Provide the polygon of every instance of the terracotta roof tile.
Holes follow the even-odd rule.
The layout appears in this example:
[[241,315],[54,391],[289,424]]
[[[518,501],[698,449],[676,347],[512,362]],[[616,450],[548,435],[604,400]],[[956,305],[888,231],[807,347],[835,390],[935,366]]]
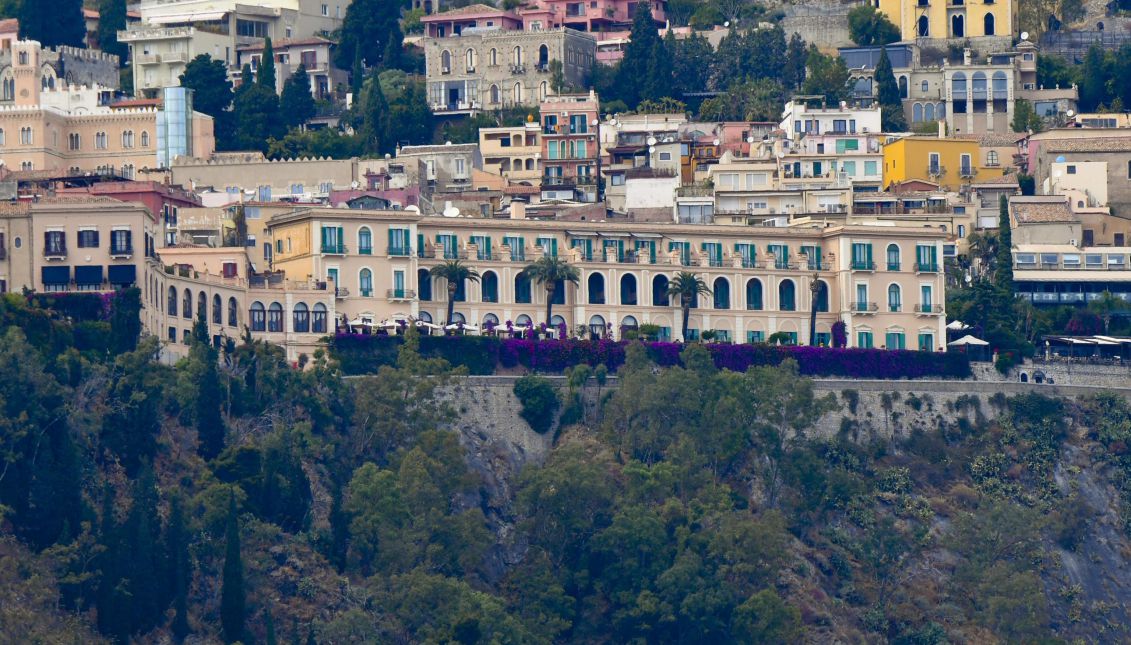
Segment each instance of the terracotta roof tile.
[[1044,151],[1050,152],[1116,152],[1131,151],[1131,137],[1105,138],[1087,138],[1067,139],[1047,142],[1042,147]]
[[486,13],[510,13],[487,4],[477,3],[454,9],[424,17],[425,20],[430,19],[434,20],[463,15]]
[[1053,202],[1015,202],[1011,204],[1014,218],[1020,224],[1032,223],[1048,223],[1075,222],[1078,218],[1070,211],[1067,201]]

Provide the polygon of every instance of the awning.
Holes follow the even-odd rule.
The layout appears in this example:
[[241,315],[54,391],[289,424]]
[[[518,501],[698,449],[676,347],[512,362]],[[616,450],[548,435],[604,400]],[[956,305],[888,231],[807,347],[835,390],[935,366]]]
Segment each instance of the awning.
[[70,266],[46,266],[42,268],[41,276],[43,284],[48,285],[67,285],[70,281]]
[[963,330],[971,328],[959,320],[954,320],[946,326],[946,329],[951,330]]
[[75,283],[78,285],[101,285],[103,281],[103,266],[76,266],[74,273]]
[[949,346],[958,346],[971,345],[984,346],[990,344],[986,341],[982,340],[970,335],[968,335],[947,344]]
[[108,279],[111,285],[130,285],[136,283],[136,265],[111,265],[108,269]]
[[221,20],[225,17],[226,12],[199,12],[170,14],[162,16],[151,16],[145,21],[152,24],[170,24],[200,22],[209,22]]
[[622,238],[626,238],[630,236],[630,234],[625,232],[611,232],[604,231],[600,232],[600,237]]
[[642,233],[634,232],[631,236],[635,238],[652,239],[659,239],[663,237],[663,234],[651,233]]
[[567,229],[566,234],[572,237],[595,237],[598,235],[597,232],[591,231],[568,231]]

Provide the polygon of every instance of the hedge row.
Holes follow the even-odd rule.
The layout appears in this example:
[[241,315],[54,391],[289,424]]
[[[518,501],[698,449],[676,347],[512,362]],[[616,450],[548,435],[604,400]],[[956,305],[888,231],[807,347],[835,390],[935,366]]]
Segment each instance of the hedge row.
[[[801,374],[813,376],[883,379],[925,378],[968,378],[971,374],[968,358],[965,354],[873,349],[854,349],[799,346],[775,346],[760,344],[705,344],[720,369],[743,371],[755,366],[777,365],[787,358],[797,360]],[[537,372],[558,373],[577,364],[604,365],[613,372],[624,363],[626,342],[606,340],[531,340],[474,336],[456,337],[421,337],[421,353],[428,357],[442,357],[453,365],[466,366],[472,375],[494,374],[498,368],[523,367]],[[332,341],[331,354],[341,363],[344,373],[351,374],[375,373],[381,365],[394,365],[401,341],[399,337],[359,335],[338,335]],[[644,343],[652,361],[661,366],[678,366],[684,344],[665,342]]]

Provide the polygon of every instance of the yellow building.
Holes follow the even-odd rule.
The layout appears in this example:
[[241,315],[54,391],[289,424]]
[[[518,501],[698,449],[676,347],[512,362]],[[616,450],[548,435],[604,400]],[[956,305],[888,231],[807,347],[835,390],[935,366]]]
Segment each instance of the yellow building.
[[923,136],[909,136],[889,142],[883,148],[883,188],[888,189],[894,184],[905,184],[909,182],[921,182],[947,190],[958,190],[962,185],[989,180],[1004,175],[1003,167],[983,165],[979,143],[974,140],[951,139]]
[[877,0],[877,6],[894,24],[900,28],[902,39],[906,41],[921,39],[977,39],[985,37],[1001,40],[1007,45],[1010,41],[1017,9],[1015,0],[893,0]]

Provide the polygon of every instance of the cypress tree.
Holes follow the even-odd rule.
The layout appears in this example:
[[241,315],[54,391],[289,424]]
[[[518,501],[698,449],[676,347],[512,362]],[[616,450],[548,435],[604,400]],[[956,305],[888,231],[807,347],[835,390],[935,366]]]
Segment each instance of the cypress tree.
[[111,329],[111,350],[116,353],[122,353],[135,350],[141,331],[141,321],[140,317],[141,303],[141,294],[140,289],[133,287],[118,290],[114,295],[111,307],[110,323]]
[[178,496],[172,499],[166,543],[168,551],[167,558],[169,562],[170,577],[169,586],[174,596],[173,600],[175,613],[171,627],[171,631],[178,640],[183,640],[191,631],[188,621],[187,596],[191,576],[186,532],[181,501]]
[[349,525],[350,519],[349,514],[344,511],[342,501],[342,491],[340,486],[335,486],[332,493],[332,503],[329,518],[331,529],[331,535],[330,552],[327,557],[330,562],[341,572],[345,569],[349,540]]
[[1012,297],[1013,283],[1012,254],[1012,241],[1008,198],[1002,194],[999,201],[998,247],[996,260],[995,281],[996,286],[1005,291]]
[[389,106],[380,84],[378,71],[375,67],[363,89],[363,114],[361,131],[363,148],[367,153],[378,154],[387,148],[390,140],[389,125]]
[[97,627],[101,633],[122,643],[129,642],[130,622],[127,584],[123,579],[124,568],[120,530],[114,516],[115,494],[112,486],[108,483],[104,486],[99,544],[103,548],[98,560],[100,574],[99,583],[96,591]]
[[120,43],[117,38],[117,31],[126,29],[126,21],[127,15],[126,0],[101,0],[98,4],[99,17],[97,34],[99,50],[118,56],[123,63],[129,49],[124,43]]
[[301,126],[314,117],[316,110],[315,102],[311,92],[309,77],[304,66],[300,64],[293,75],[284,83],[283,91],[280,98],[280,111],[281,117],[288,128]]
[[874,76],[877,87],[877,99],[882,111],[882,127],[884,131],[895,132],[906,130],[907,125],[903,110],[900,93],[886,49],[882,47],[881,54],[874,72]]
[[264,47],[261,61],[259,67],[257,78],[257,83],[274,93],[277,91],[276,86],[277,76],[273,50],[273,46],[271,38],[267,37],[264,42]]
[[152,468],[146,463],[140,470],[134,487],[133,502],[126,524],[126,555],[123,559],[130,590],[129,601],[130,633],[146,632],[156,626],[165,607],[162,590],[161,559],[158,547],[159,532],[156,487]]
[[194,405],[194,419],[199,441],[198,452],[207,459],[211,459],[220,453],[224,446],[225,427],[221,414],[222,391],[218,372],[216,351],[207,343],[207,326],[203,319],[203,311],[200,311],[193,332],[194,342],[190,351],[191,371],[195,394]]
[[647,98],[643,94],[653,83],[648,74],[652,70],[652,62],[657,53],[657,48],[662,46],[651,11],[650,3],[640,2],[636,6],[629,42],[625,49],[625,53],[617,72],[617,87],[620,91],[619,98],[630,106],[634,106],[643,98]]
[[364,81],[364,67],[362,63],[361,52],[359,47],[355,52],[351,69],[350,83],[354,101],[359,99]]
[[271,611],[267,609],[265,617],[265,626],[266,634],[265,641],[266,645],[277,645],[277,640]]
[[82,0],[23,0],[20,4],[20,9],[18,15],[21,39],[38,40],[44,47],[55,47],[59,45],[67,45],[75,47],[83,47],[86,33],[85,19],[82,13]]
[[233,493],[229,495],[229,512],[226,533],[226,547],[222,578],[221,603],[221,625],[225,643],[232,643],[243,638],[246,606],[243,567],[240,543],[238,517]]

